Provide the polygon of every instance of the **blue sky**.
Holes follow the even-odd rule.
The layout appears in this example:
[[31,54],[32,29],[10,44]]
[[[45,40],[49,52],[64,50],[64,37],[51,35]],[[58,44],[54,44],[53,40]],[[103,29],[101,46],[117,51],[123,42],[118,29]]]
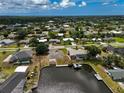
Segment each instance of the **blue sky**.
[[65,16],[63,15],[67,16],[84,15],[124,15],[124,0],[0,0],[0,15],[14,15],[23,16]]

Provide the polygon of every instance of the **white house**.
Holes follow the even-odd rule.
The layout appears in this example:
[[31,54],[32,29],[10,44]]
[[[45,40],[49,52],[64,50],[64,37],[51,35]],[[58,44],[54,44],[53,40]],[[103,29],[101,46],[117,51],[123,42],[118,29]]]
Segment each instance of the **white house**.
[[73,43],[74,39],[72,38],[63,38],[63,41],[66,41],[64,42],[68,41],[72,41]]
[[58,35],[56,36],[62,37],[65,35],[62,33],[58,33]]
[[42,43],[47,42],[47,39],[38,39],[39,43]]

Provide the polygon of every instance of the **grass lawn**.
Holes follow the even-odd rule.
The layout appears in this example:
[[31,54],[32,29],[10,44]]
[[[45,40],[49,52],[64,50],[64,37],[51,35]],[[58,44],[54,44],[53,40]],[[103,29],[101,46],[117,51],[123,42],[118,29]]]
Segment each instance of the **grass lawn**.
[[124,38],[116,37],[114,39],[115,41],[120,43],[124,43]]
[[68,53],[67,49],[66,48],[62,48],[64,49],[61,49],[66,56]]
[[23,48],[25,46],[22,44],[19,45],[21,46],[17,46],[17,44],[11,44],[13,45],[3,46],[1,47],[6,48]]
[[6,77],[3,78],[6,79],[13,73],[14,73],[14,71],[16,67],[16,66],[3,67],[2,64],[3,64],[3,60],[9,55],[13,53],[14,52],[6,52],[4,55],[1,51],[0,54],[0,67],[2,68],[2,72]]
[[118,83],[112,80],[110,76],[106,73],[101,65],[91,64],[93,63],[87,62],[89,63],[85,63],[88,64],[93,67],[94,70],[98,73],[99,73],[99,74],[103,79],[105,83],[106,83],[108,87],[110,87],[113,92],[114,93],[124,93],[124,90],[120,87]]

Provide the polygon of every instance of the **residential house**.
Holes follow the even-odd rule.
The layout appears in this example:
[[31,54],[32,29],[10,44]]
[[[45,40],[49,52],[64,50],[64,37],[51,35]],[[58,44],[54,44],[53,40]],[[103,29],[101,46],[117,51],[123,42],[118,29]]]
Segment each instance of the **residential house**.
[[75,40],[72,38],[63,38],[63,40],[64,42],[69,41],[73,42]]
[[60,40],[58,39],[50,39],[49,42],[55,44],[59,44],[60,42]]
[[30,50],[21,50],[23,51],[19,51],[13,54],[8,56],[3,62],[6,64],[7,63],[12,63],[17,64],[15,63],[23,64],[27,64],[31,62],[31,59],[33,55],[33,52]]
[[10,39],[2,39],[4,40],[0,40],[0,45],[10,45],[15,43],[15,41]]
[[78,49],[78,50],[70,48],[67,48],[68,52],[69,55],[72,60],[82,60],[87,58],[88,51],[86,50]]
[[111,76],[113,80],[124,80],[124,70],[122,69],[116,69],[112,70],[108,70],[109,75]]

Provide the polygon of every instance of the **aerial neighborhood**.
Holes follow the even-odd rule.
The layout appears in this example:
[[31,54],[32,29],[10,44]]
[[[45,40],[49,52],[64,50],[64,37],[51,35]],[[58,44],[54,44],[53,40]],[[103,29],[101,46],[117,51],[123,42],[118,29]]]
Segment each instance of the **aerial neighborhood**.
[[[7,19],[6,17],[0,17],[0,93],[56,93],[52,87],[56,90],[60,88],[64,91],[59,93],[92,93],[109,93],[124,93],[124,16],[110,16],[112,17],[102,16],[103,17],[96,16],[92,17],[88,16],[82,17],[73,17],[11,17]],[[79,86],[85,86],[84,92],[67,92],[76,87],[77,87],[77,90],[82,91],[83,89],[78,89],[78,85],[75,84],[79,84]],[[100,86],[98,89],[94,90],[91,88],[93,87],[92,82],[96,83],[96,87]],[[85,81],[89,82],[88,84],[90,87],[84,84],[83,77]],[[72,86],[73,87],[68,87],[66,91],[65,86]],[[86,90],[86,88],[90,88]],[[82,80],[82,82],[79,81]]]

